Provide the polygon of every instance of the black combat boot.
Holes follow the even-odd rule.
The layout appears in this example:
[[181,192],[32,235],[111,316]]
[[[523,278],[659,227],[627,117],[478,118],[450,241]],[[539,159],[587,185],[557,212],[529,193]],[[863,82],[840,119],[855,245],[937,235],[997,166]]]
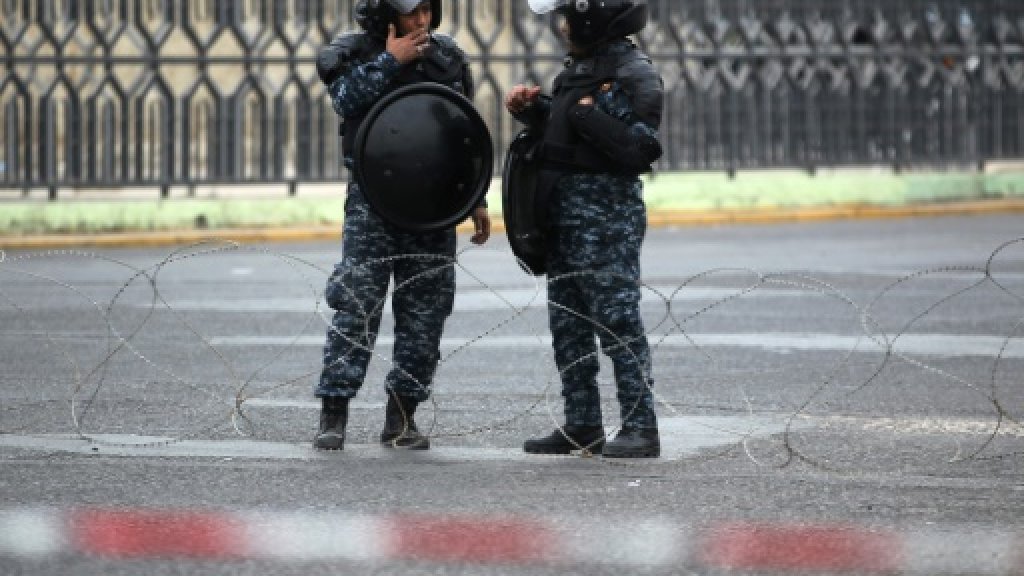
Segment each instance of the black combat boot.
[[323,450],[343,450],[345,435],[345,429],[347,424],[349,399],[337,397],[323,397],[322,402],[322,407],[318,432],[313,442],[315,448]]
[[600,454],[605,444],[604,435],[604,430],[602,426],[581,426],[567,425],[543,437],[526,440],[523,446],[525,452],[535,454],[567,454],[575,450],[585,449],[594,454]]
[[622,428],[613,440],[608,441],[604,447],[603,456],[607,458],[656,458],[660,456],[660,440],[657,428],[644,429],[634,428]]
[[414,415],[419,402],[409,397],[401,396],[390,392],[386,408],[384,429],[381,434],[381,443],[389,447],[404,448],[412,450],[429,450],[429,439],[419,432],[414,420]]

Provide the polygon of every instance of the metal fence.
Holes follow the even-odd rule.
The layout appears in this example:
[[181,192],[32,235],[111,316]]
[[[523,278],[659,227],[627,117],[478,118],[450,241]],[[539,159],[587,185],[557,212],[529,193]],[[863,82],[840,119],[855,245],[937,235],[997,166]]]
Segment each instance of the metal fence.
[[[0,189],[48,188],[53,199],[58,188],[152,186],[167,194],[169,187],[229,183],[281,183],[290,184],[344,180],[336,117],[312,66],[318,47],[352,26],[352,0],[0,0]],[[971,166],[1024,156],[1024,3],[1020,0],[650,0],[653,21],[637,40],[655,61],[666,82],[662,170],[737,170],[754,168],[883,165],[899,168]],[[512,84],[526,80],[547,86],[561,68],[563,50],[554,21],[529,13],[525,0],[446,0],[442,32],[454,35],[471,56],[479,90],[475,101],[492,129],[498,158],[518,128],[502,109],[502,97]]]

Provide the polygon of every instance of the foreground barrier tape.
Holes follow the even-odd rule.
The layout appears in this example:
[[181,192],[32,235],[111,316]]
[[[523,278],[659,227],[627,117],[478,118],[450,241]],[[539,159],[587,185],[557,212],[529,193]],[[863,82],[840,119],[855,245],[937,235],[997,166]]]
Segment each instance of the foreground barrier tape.
[[807,570],[833,572],[845,572],[890,573],[899,571],[902,561],[899,540],[891,533],[844,526],[823,526],[807,525],[779,526],[760,524],[733,524],[714,528],[706,535],[702,550],[702,559],[704,564],[732,569],[765,569],[781,571]]
[[616,519],[535,520],[511,517],[395,515],[332,513],[290,513],[88,509],[65,511],[50,509],[15,509],[0,512],[0,556],[35,559],[71,554],[117,559],[185,559],[218,561],[261,559],[282,562],[336,560],[359,562],[418,562],[493,565],[540,565],[597,564],[643,567],[692,567],[716,570],[877,574],[939,574],[1024,575],[1024,533],[986,527],[952,526],[915,530],[830,524],[720,522],[698,528],[666,519]]

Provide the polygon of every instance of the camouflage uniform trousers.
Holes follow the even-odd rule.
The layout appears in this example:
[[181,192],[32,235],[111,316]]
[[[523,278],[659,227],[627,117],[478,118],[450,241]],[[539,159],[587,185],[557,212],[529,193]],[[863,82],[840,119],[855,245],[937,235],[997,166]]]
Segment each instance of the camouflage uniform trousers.
[[343,238],[343,259],[335,268],[327,283],[326,301],[335,312],[324,346],[322,374],[314,392],[317,397],[354,397],[364,381],[379,327],[390,280],[393,274],[395,282],[392,304],[394,327],[393,365],[386,378],[386,390],[421,401],[428,399],[440,354],[440,342],[444,324],[453,309],[455,285],[454,261],[456,238],[454,229],[425,233],[406,232],[383,222],[372,210],[354,182],[346,199]]
[[567,425],[596,426],[603,424],[597,378],[599,364],[595,335],[600,339],[602,350],[612,361],[622,424],[626,427],[650,429],[658,427],[651,389],[651,354],[639,308],[641,296],[640,251],[646,229],[646,211],[642,196],[642,184],[637,178],[592,174],[562,176],[551,196],[552,241],[548,251],[548,307],[555,359],[561,377]]

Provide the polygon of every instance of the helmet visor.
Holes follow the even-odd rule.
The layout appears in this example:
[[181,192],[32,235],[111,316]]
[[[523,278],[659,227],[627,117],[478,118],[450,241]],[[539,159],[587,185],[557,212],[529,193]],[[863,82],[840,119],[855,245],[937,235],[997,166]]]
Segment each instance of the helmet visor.
[[569,5],[572,0],[528,0],[530,8],[535,14],[545,14],[562,7]]
[[408,14],[414,10],[418,6],[426,0],[387,0],[387,3],[391,5],[397,11],[402,14]]

